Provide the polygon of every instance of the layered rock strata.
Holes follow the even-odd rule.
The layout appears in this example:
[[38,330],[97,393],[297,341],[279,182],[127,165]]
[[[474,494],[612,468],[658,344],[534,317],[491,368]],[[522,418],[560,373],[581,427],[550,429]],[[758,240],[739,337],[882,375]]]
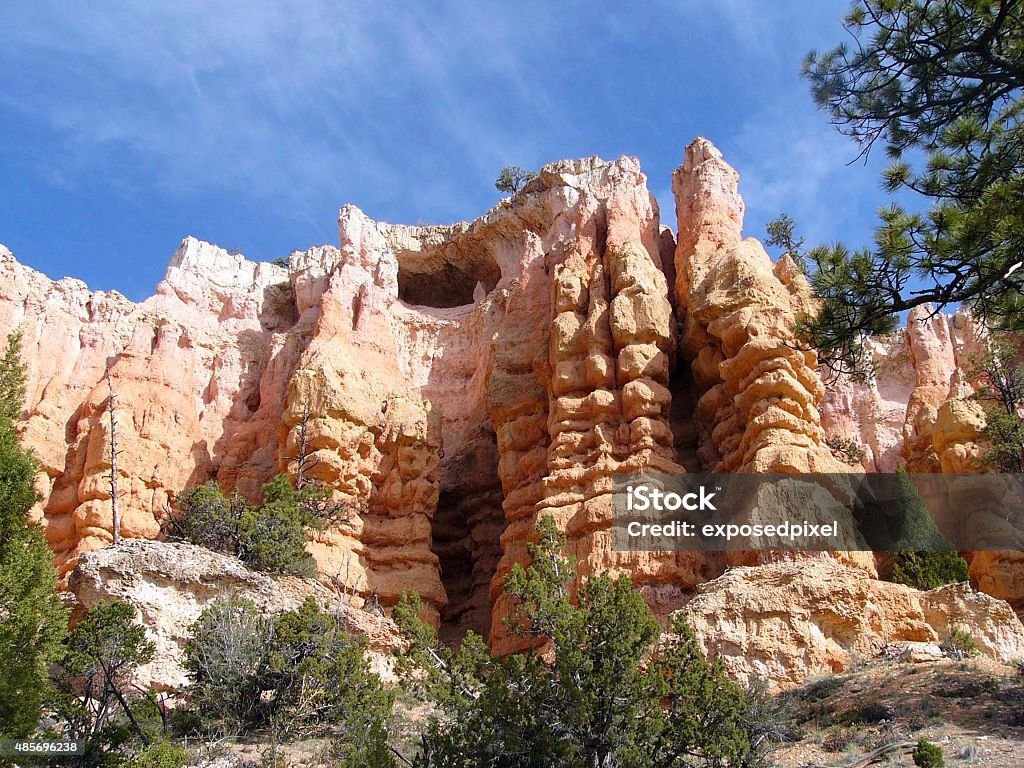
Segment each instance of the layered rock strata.
[[171,496],[178,490],[219,474],[249,493],[257,489],[275,463],[276,434],[284,401],[283,391],[271,382],[291,374],[286,358],[301,341],[293,332],[295,312],[285,269],[253,262],[188,237],[176,252],[154,297],[138,305],[115,293],[91,292],[81,282],[69,279],[55,282],[17,263],[6,249],[0,252],[0,329],[21,331],[29,381],[22,436],[40,462],[39,489],[44,499],[38,513],[61,571],[67,573],[81,552],[100,547],[110,541],[108,398],[107,371],[119,399],[119,441],[127,449],[118,462],[124,532],[129,537],[154,537]]
[[[723,555],[612,551],[610,477],[619,471],[849,472],[827,447],[826,436],[849,438],[865,447],[864,469],[887,472],[903,462],[932,471],[966,466],[980,455],[963,361],[969,346],[967,320],[913,316],[907,334],[877,342],[878,375],[866,384],[838,381],[825,390],[815,356],[793,344],[794,322],[814,306],[808,284],[788,257],[773,263],[756,239],[743,239],[738,176],[709,141],[697,139],[673,179],[679,242],[664,226],[636,159],[563,161],[548,166],[522,191],[473,222],[441,227],[409,227],[376,222],[351,205],[339,211],[339,244],[292,253],[286,267],[253,262],[192,238],[183,241],[154,297],[137,304],[68,279],[53,282],[0,251],[0,331],[22,329],[29,384],[22,436],[41,461],[39,518],[64,575],[88,552],[106,546],[110,538],[108,375],[118,397],[120,500],[127,538],[154,538],[178,491],[209,479],[258,500],[261,486],[280,471],[315,479],[331,488],[345,519],[309,543],[325,582],[337,584],[358,603],[373,598],[387,608],[405,591],[418,591],[446,639],[457,640],[469,628],[491,637],[499,651],[523,645],[503,624],[510,609],[501,592],[507,570],[527,560],[527,546],[539,517],[550,513],[564,531],[581,575],[606,572],[629,574],[661,618],[685,605],[698,585],[720,576],[730,563]],[[975,555],[971,576],[984,588],[1015,601],[1016,563]],[[873,558],[850,553],[840,558],[873,575]],[[734,555],[732,565],[766,558]]]
[[795,348],[794,327],[798,317],[813,311],[813,297],[806,280],[788,256],[774,264],[757,239],[742,237],[743,202],[738,193],[739,177],[710,143],[700,138],[687,148],[684,163],[673,176],[679,231],[676,253],[676,305],[683,327],[683,356],[690,364],[698,397],[695,414],[702,464],[716,472],[804,473],[845,471],[825,445],[818,409],[825,392],[817,367],[816,353]]
[[[867,471],[891,471],[900,466],[911,472],[935,472],[965,474],[991,471],[984,459],[989,447],[984,437],[985,415],[981,402],[973,396],[978,384],[978,369],[989,345],[986,331],[970,314],[962,311],[954,315],[938,314],[927,304],[910,311],[905,331],[875,342],[876,373],[866,384],[842,380],[832,383],[822,409],[824,422],[831,434],[856,441],[869,449],[865,462]],[[1024,557],[1019,546],[1014,550],[987,548],[961,553],[968,561],[972,583],[982,591],[1009,602],[1019,615],[1024,615]],[[1004,542],[1016,536],[1005,532],[1009,510],[991,498],[984,487],[980,495],[968,477],[950,480],[962,487],[950,491],[963,500],[951,522],[956,541]],[[882,421],[872,421],[871,415],[884,413]]]
[[[682,326],[682,358],[689,363],[696,404],[692,415],[698,439],[697,455],[703,468],[715,472],[774,473],[846,473],[851,470],[833,456],[820,423],[819,408],[826,390],[818,373],[816,353],[798,348],[794,331],[798,318],[814,311],[814,299],[804,275],[787,255],[774,264],[757,239],[742,239],[743,202],[738,192],[739,176],[711,143],[699,138],[686,149],[684,163],[673,175],[679,233],[675,257],[675,306]],[[799,486],[789,486],[794,499],[788,504],[759,499],[750,522],[777,523],[758,512],[761,508],[806,509],[806,519],[828,522],[827,508],[835,506],[831,498],[805,505]],[[836,555],[874,573],[874,559],[864,549],[852,519],[840,520],[842,543]],[[786,553],[750,551],[729,553],[731,563],[749,563],[794,557]],[[836,488],[839,496],[851,490]]]

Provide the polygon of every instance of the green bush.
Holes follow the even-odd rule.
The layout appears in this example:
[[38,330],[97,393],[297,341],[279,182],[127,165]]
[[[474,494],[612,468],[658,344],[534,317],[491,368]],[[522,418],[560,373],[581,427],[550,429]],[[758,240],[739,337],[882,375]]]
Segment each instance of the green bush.
[[913,760],[915,764],[919,768],[944,768],[944,759],[942,749],[938,746],[929,742],[922,738],[918,743],[912,754]]
[[1024,472],[1024,421],[1016,412],[1010,413],[989,404],[985,409],[986,423],[983,434],[989,441],[990,446],[984,457],[985,462],[1002,472],[1019,474]]
[[193,681],[189,694],[198,714],[208,722],[217,722],[232,731],[240,731],[263,724],[268,716],[262,697],[268,670],[268,658],[272,629],[271,623],[261,615],[250,601],[223,596],[214,600],[203,612],[192,628],[191,637],[185,647],[185,666]]
[[985,416],[985,426],[981,432],[987,439],[989,447],[983,458],[986,463],[998,471],[1018,474],[1024,472],[1024,421],[1019,414],[1024,401],[1024,366],[1019,363],[1019,344],[1005,334],[995,333],[988,341],[984,353],[970,358],[971,368],[967,371],[970,378],[979,382],[973,398],[982,403]]
[[312,577],[316,575],[315,561],[305,548],[307,538],[306,519],[301,509],[293,503],[282,501],[276,501],[246,510],[239,523],[239,543],[241,559],[252,568],[273,573],[290,574]]
[[271,619],[262,617],[250,601],[221,596],[206,609],[193,627],[192,637],[186,646],[186,666],[194,682],[190,692],[195,705],[212,730],[244,732],[268,725],[283,736],[309,736],[331,732],[337,736],[333,748],[336,758],[360,765],[387,746],[387,724],[393,700],[365,661],[365,640],[351,636],[334,616],[320,608],[312,597],[298,608]]
[[317,513],[330,506],[323,489],[311,486],[301,491],[295,490],[286,476],[280,475],[263,487],[264,503],[255,506],[249,505],[237,493],[227,498],[213,481],[184,492],[177,501],[178,513],[168,520],[165,531],[168,535],[212,550],[237,556],[252,568],[272,573],[283,573],[313,577],[316,573],[315,561],[305,548],[308,527],[322,527],[324,521]]
[[24,405],[24,371],[20,356],[20,334],[9,335],[5,353],[0,360],[0,738],[23,738],[29,736],[38,724],[42,705],[49,692],[48,669],[60,651],[60,644],[66,632],[67,616],[57,595],[57,576],[51,564],[52,553],[38,527],[29,523],[28,515],[37,498],[34,486],[36,465],[31,454],[21,448],[15,426]]
[[155,647],[146,637],[145,628],[135,622],[135,610],[126,602],[101,603],[91,609],[67,637],[56,678],[57,693],[52,702],[63,738],[84,741],[84,751],[70,760],[73,766],[113,765],[122,762],[121,752],[133,743],[147,744],[153,735],[147,728],[146,706],[149,702],[144,691],[137,689],[131,682],[137,668],[153,660]]
[[128,762],[129,768],[185,768],[189,762],[189,753],[183,746],[174,744],[168,740],[160,739],[145,747]]
[[380,755],[386,755],[390,766],[392,758],[387,746],[387,723],[392,711],[393,697],[369,667],[366,658],[366,640],[344,631],[336,617],[324,611],[311,596],[296,610],[280,614],[274,621],[273,643],[269,663],[274,685],[274,706],[279,720],[287,724],[287,731],[294,735],[318,734],[328,728],[337,735],[332,746],[332,752],[341,765],[361,766],[382,765]]
[[895,497],[889,504],[890,536],[895,552],[892,565],[891,581],[924,590],[934,589],[949,584],[965,582],[969,580],[967,563],[942,536],[930,514],[924,500],[905,472],[900,470],[895,476]]
[[967,562],[954,551],[921,552],[901,551],[894,555],[891,581],[927,591],[945,585],[969,581]]
[[227,499],[215,482],[211,481],[190,489],[177,498],[179,514],[170,519],[174,527],[169,532],[173,537],[182,539],[211,550],[238,556],[241,552],[239,527],[242,518],[248,507],[244,500],[236,494]]
[[527,643],[549,650],[550,661],[530,651],[494,659],[481,637],[469,632],[457,652],[440,646],[433,631],[418,620],[419,598],[404,598],[392,614],[410,642],[406,670],[411,666],[410,684],[418,687],[438,710],[422,737],[421,752],[414,763],[467,768],[483,765],[526,766],[589,766],[628,765],[637,768],[679,764],[683,754],[689,767],[757,766],[770,740],[760,714],[752,711],[742,689],[729,679],[720,660],[709,661],[703,654],[690,627],[677,621],[664,639],[648,605],[626,577],[594,576],[576,588],[574,562],[561,556],[564,539],[549,516],[538,525],[539,542],[529,546],[533,560],[527,569],[515,565],[505,581],[505,592],[514,607],[508,628],[523,635]]
[[529,171],[517,166],[506,166],[500,172],[495,184],[497,190],[514,195],[521,191],[530,181],[537,177],[536,173]]
[[926,590],[952,583],[959,583],[968,580],[967,564],[944,537],[934,521],[925,501],[906,472],[901,470],[888,477],[882,476],[873,482],[878,498],[863,500],[857,507],[855,513],[866,542],[874,550],[894,553],[890,570],[886,577],[895,582]]
[[977,655],[979,651],[977,644],[972,634],[965,627],[953,627],[943,642],[941,647],[946,656],[956,660],[960,660]]

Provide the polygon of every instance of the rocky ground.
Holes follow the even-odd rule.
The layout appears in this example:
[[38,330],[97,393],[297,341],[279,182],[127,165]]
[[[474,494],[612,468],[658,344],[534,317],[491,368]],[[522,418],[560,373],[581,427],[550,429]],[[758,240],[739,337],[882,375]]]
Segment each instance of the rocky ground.
[[[821,677],[781,696],[787,719],[799,740],[780,748],[774,757],[779,768],[803,768],[807,766],[845,766],[888,744],[926,739],[943,747],[946,766],[983,766],[991,768],[1016,768],[1024,762],[1024,677],[1019,668],[980,659],[946,660],[923,664],[866,663],[845,674]],[[896,753],[883,757],[876,765],[914,765],[909,755]]]
[[[946,766],[976,766],[980,768],[1018,768],[1024,761],[1024,675],[1019,668],[982,659],[948,660],[927,663],[907,664],[878,660],[858,664],[847,673],[821,677],[775,697],[780,707],[779,720],[793,740],[773,752],[769,764],[778,768],[843,768],[847,766],[914,766],[909,747],[886,754],[869,763],[862,761],[888,745],[913,743],[923,738],[942,747]],[[267,764],[273,750],[265,740],[242,743],[225,741],[207,746],[197,764],[222,768]],[[329,764],[330,740],[312,739],[282,746],[278,758],[294,768],[311,768]],[[424,712],[407,696],[399,700],[395,727],[403,734],[405,746],[412,750],[413,726],[424,718]]]

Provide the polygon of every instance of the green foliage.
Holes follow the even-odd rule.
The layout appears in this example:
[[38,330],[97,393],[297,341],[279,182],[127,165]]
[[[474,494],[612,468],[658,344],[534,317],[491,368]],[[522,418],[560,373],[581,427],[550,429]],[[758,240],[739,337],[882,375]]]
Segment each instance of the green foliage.
[[308,598],[297,610],[281,614],[274,620],[274,634],[270,659],[271,679],[275,687],[275,706],[295,727],[312,728],[328,724],[342,737],[334,752],[346,749],[352,758],[378,746],[374,740],[387,731],[384,727],[392,707],[391,695],[384,690],[378,677],[371,672],[365,658],[366,644],[364,638],[351,635],[340,626],[337,618],[320,608],[313,598]]
[[543,648],[550,662],[533,652],[492,658],[481,638],[469,632],[458,652],[436,646],[436,636],[416,619],[417,600],[405,598],[393,615],[411,643],[409,655],[424,677],[420,682],[442,711],[424,735],[416,766],[633,766],[752,766],[759,754],[751,747],[752,725],[744,692],[727,678],[720,662],[707,662],[690,629],[679,621],[665,641],[659,643],[659,628],[644,600],[626,578],[595,577],[580,586],[573,601],[574,563],[560,555],[565,540],[549,517],[538,525],[538,542],[530,547],[532,562],[528,568],[515,567],[506,579],[505,591],[517,605],[508,626]]
[[[67,614],[61,605],[56,591],[57,579],[51,564],[52,554],[38,530],[26,526],[25,530],[16,532],[0,545],[0,670],[0,738],[25,738],[35,729],[49,688],[48,677],[49,666],[57,656],[67,623]],[[0,448],[0,463],[4,457]]]
[[767,239],[765,244],[771,247],[779,247],[783,253],[789,255],[802,271],[806,273],[806,263],[803,253],[804,239],[796,235],[796,223],[787,213],[783,213],[773,220],[766,226]]
[[345,734],[332,740],[331,753],[334,768],[393,768],[397,765],[396,756],[389,744],[389,733],[386,720],[371,711],[360,723],[358,718],[350,718],[350,723],[346,728]]
[[517,166],[507,166],[502,169],[495,183],[496,190],[514,195],[521,191],[525,186],[529,182],[537,177],[536,173],[525,170]]
[[944,759],[942,749],[938,746],[929,742],[922,738],[918,742],[912,754],[914,764],[920,768],[944,768]]
[[953,551],[953,546],[945,539],[934,521],[926,503],[906,472],[901,470],[891,475],[872,475],[873,494],[859,501],[855,511],[861,532],[870,548],[877,551],[908,552],[909,558],[906,565],[908,574],[913,573],[913,562],[914,553],[926,555],[923,561],[932,562],[927,553],[945,553]]
[[[997,327],[1024,329],[1024,270],[1017,269],[1024,253],[1024,131],[1021,120],[1024,85],[1024,17],[1019,0],[955,0],[938,4],[924,0],[856,0],[842,25],[854,42],[823,53],[810,52],[802,70],[818,103],[841,132],[851,136],[865,154],[880,140],[894,163],[883,175],[889,193],[906,190],[920,195],[929,207],[927,213],[911,213],[895,203],[881,210],[874,246],[853,252],[841,244],[813,248],[807,256],[815,266],[810,282],[823,303],[820,313],[801,324],[804,340],[821,351],[821,360],[835,370],[859,369],[865,364],[861,335],[887,333],[895,328],[898,313],[929,302],[939,308],[960,302]],[[925,158],[917,169],[904,158]]]
[[848,465],[857,467],[861,466],[866,455],[865,449],[860,444],[853,440],[834,436],[826,439],[826,444],[834,456]]
[[199,714],[208,720],[223,723],[229,730],[236,731],[263,723],[267,717],[261,696],[269,668],[268,656],[272,629],[270,621],[264,618],[250,601],[223,596],[213,601],[203,612],[192,628],[191,637],[185,648],[185,666],[193,681],[189,695]]
[[241,552],[239,528],[242,517],[249,507],[237,492],[227,499],[215,482],[210,481],[187,491],[178,497],[177,504],[180,514],[169,519],[174,527],[168,534],[214,551],[238,556]]
[[906,472],[901,471],[892,476],[891,498],[884,498],[874,504],[865,504],[859,521],[867,542],[875,549],[894,552],[889,577],[891,581],[924,590],[969,580],[967,564],[943,537],[931,516],[926,503]]
[[19,420],[23,412],[26,390],[24,366],[21,357],[21,349],[22,335],[20,331],[14,331],[8,335],[4,355],[0,362],[0,420],[6,425],[12,425]]
[[155,648],[145,637],[145,629],[134,621],[134,610],[129,604],[116,602],[97,605],[88,612],[66,639],[56,683],[58,691],[53,703],[65,738],[85,741],[85,751],[72,762],[77,765],[104,765],[120,763],[120,750],[137,738],[146,746],[151,740],[140,712],[144,707],[144,692],[134,687],[131,681],[138,666],[152,661]]
[[21,333],[15,332],[8,337],[7,346],[3,357],[0,361],[0,546],[4,545],[25,527],[29,511],[38,498],[33,486],[36,470],[36,465],[30,453],[21,449],[15,426],[22,413],[25,394],[25,375],[20,356]]
[[941,646],[944,653],[947,657],[958,660],[975,656],[980,652],[973,636],[966,627],[952,627]]
[[239,542],[241,559],[253,568],[273,573],[287,573],[311,577],[316,573],[315,561],[305,548],[307,538],[305,525],[306,519],[301,509],[293,504],[282,502],[271,502],[248,510],[243,514],[239,528]]
[[312,484],[297,491],[285,475],[280,475],[263,487],[264,502],[260,505],[250,506],[237,493],[228,498],[213,481],[184,492],[178,499],[179,512],[171,518],[165,529],[168,535],[217,551],[237,556],[254,569],[275,573],[316,576],[315,562],[305,548],[308,527],[322,527],[325,521],[319,512],[330,508],[326,490]]
[[138,752],[128,763],[128,768],[185,768],[189,763],[189,753],[183,746],[175,744],[165,739],[161,739],[153,742]]
[[379,760],[387,753],[387,724],[393,701],[365,660],[365,642],[348,634],[336,618],[322,609],[309,597],[299,608],[270,619],[262,617],[250,601],[221,596],[205,610],[193,628],[192,637],[186,647],[186,666],[195,684],[189,689],[194,705],[212,728],[238,733],[269,725],[277,733],[291,737],[335,733],[332,751],[340,765],[391,765]]
[[1017,474],[1024,474],[1024,419],[1015,413],[1011,414],[991,406],[986,408],[986,424],[982,434],[989,440],[989,446],[984,455],[984,462],[999,471]]
[[967,562],[954,551],[900,551],[895,554],[893,563],[891,581],[924,590],[934,589],[944,585],[969,581]]
[[47,695],[49,667],[58,654],[66,629],[67,617],[56,593],[57,577],[51,563],[52,554],[37,526],[30,524],[28,514],[37,497],[34,487],[36,465],[30,453],[21,449],[14,423],[21,415],[24,402],[24,371],[20,356],[20,333],[11,333],[0,366],[0,671],[0,738],[23,738],[31,734],[38,724],[42,705]]
[[983,406],[986,419],[983,435],[988,439],[989,447],[984,457],[985,462],[996,470],[1009,473],[1024,473],[1024,420],[1020,415],[1024,402],[1024,366],[1019,362],[1013,345],[1007,339],[997,336],[989,341],[985,354],[970,360],[969,375],[980,383],[974,396]]

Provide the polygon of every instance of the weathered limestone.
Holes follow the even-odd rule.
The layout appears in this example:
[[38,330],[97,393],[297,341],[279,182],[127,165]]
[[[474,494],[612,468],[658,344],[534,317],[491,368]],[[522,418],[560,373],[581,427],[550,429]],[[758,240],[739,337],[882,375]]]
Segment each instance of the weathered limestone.
[[91,293],[81,282],[65,279],[56,283],[14,261],[7,250],[0,254],[0,329],[21,328],[29,379],[23,437],[41,460],[40,490],[44,500],[37,514],[56,553],[58,567],[66,574],[80,553],[109,542],[109,505],[104,475],[108,470],[105,372],[109,368],[120,405],[121,443],[128,449],[119,460],[126,536],[154,536],[169,496],[186,486],[220,473],[250,493],[267,478],[264,471],[250,484],[231,466],[260,464],[260,451],[274,459],[273,432],[246,431],[263,400],[267,411],[279,413],[284,400],[275,391],[261,392],[265,372],[276,368],[293,315],[284,270],[270,265],[257,265],[188,237],[176,253],[154,297],[137,306],[118,294]]
[[939,409],[949,396],[951,380],[957,367],[947,317],[943,315],[933,315],[930,306],[920,306],[911,311],[908,317],[906,334],[917,380],[907,406],[904,430],[903,452],[908,472],[934,472],[940,470],[940,460],[932,443]]
[[[121,500],[126,538],[153,538],[179,490],[212,479],[255,500],[275,473],[302,474],[328,484],[347,517],[309,542],[324,582],[342,584],[356,605],[373,598],[389,609],[404,591],[418,591],[446,640],[458,640],[469,628],[490,637],[499,652],[523,646],[502,624],[510,609],[501,589],[510,567],[528,561],[527,546],[540,515],[551,515],[564,531],[580,574],[627,573],[663,620],[688,602],[699,585],[721,576],[728,566],[777,559],[778,555],[612,552],[610,541],[612,473],[647,470],[785,473],[853,471],[832,456],[825,435],[853,440],[864,447],[866,471],[977,471],[984,451],[966,360],[981,347],[971,319],[914,313],[907,332],[871,342],[879,372],[868,383],[822,382],[815,354],[795,348],[795,321],[815,307],[808,283],[788,257],[773,263],[757,240],[743,238],[738,176],[709,141],[692,142],[673,180],[678,238],[664,226],[636,159],[563,161],[549,165],[522,191],[473,222],[414,228],[377,222],[349,204],[340,210],[338,247],[325,245],[290,254],[286,267],[256,263],[189,237],[182,242],[154,296],[138,305],[117,294],[93,293],[76,280],[51,281],[0,250],[0,331],[23,329],[29,382],[23,436],[41,462],[39,518],[64,575],[110,541],[105,373],[108,369],[119,399]],[[1019,561],[1007,554],[972,553],[971,579],[984,590],[1024,607]],[[824,570],[851,584],[873,584],[873,556],[857,552],[799,559],[793,572]],[[891,601],[894,625],[903,626],[906,602]],[[861,569],[850,577],[837,560]]]
[[352,630],[367,637],[369,658],[373,669],[386,678],[393,677],[393,653],[401,644],[397,627],[385,617],[368,613],[347,603],[338,594],[313,580],[296,577],[273,578],[246,568],[239,560],[190,545],[125,540],[119,546],[83,553],[71,576],[69,586],[80,610],[114,600],[126,601],[135,608],[137,621],[146,629],[147,638],[155,645],[154,661],[139,668],[134,682],[142,686],[153,686],[158,690],[176,690],[190,683],[184,665],[184,648],[191,634],[190,629],[205,608],[219,596],[230,596],[251,601],[265,616],[295,609],[311,596],[325,609],[338,613]]
[[833,377],[828,381],[824,398],[820,407],[822,427],[828,437],[851,440],[865,451],[865,459],[856,471],[893,472],[903,464],[904,427],[907,415],[907,406],[917,382],[913,359],[904,333],[900,332],[886,337],[865,340],[876,372],[869,380],[862,382],[851,381],[848,377]]
[[677,311],[683,327],[682,355],[689,361],[699,396],[695,416],[700,441],[699,456],[707,469],[722,472],[844,472],[826,446],[817,408],[825,394],[813,353],[793,348],[795,319],[814,307],[808,283],[787,258],[774,265],[758,241],[741,238],[743,205],[738,193],[738,174],[724,162],[718,149],[702,138],[687,147],[684,163],[674,174],[673,187],[676,197],[680,240],[675,253]]
[[[796,348],[794,330],[798,317],[813,310],[814,300],[806,280],[788,256],[773,264],[757,239],[741,239],[743,204],[738,192],[739,174],[723,161],[720,151],[700,137],[686,148],[684,163],[672,176],[680,235],[676,252],[676,308],[682,328],[682,356],[689,362],[696,398],[693,416],[698,439],[697,456],[704,470],[718,472],[801,473],[844,473],[851,469],[835,459],[826,444],[818,411],[825,389],[816,368],[816,354]],[[730,553],[730,562],[746,564],[789,556],[768,552]],[[874,573],[874,563],[870,553],[852,551],[836,555]],[[852,519],[842,526],[853,551],[857,542]]]
[[863,569],[848,567],[828,559],[735,568],[698,588],[698,595],[680,613],[695,630],[703,650],[721,658],[732,676],[744,680],[759,676],[782,688],[795,686],[816,675],[843,671],[859,659],[871,659],[888,647],[911,644],[940,644],[954,628],[969,631],[983,656],[1009,663],[1024,656],[1024,628],[1007,603],[971,589],[968,585],[953,585],[926,592],[871,578]]

